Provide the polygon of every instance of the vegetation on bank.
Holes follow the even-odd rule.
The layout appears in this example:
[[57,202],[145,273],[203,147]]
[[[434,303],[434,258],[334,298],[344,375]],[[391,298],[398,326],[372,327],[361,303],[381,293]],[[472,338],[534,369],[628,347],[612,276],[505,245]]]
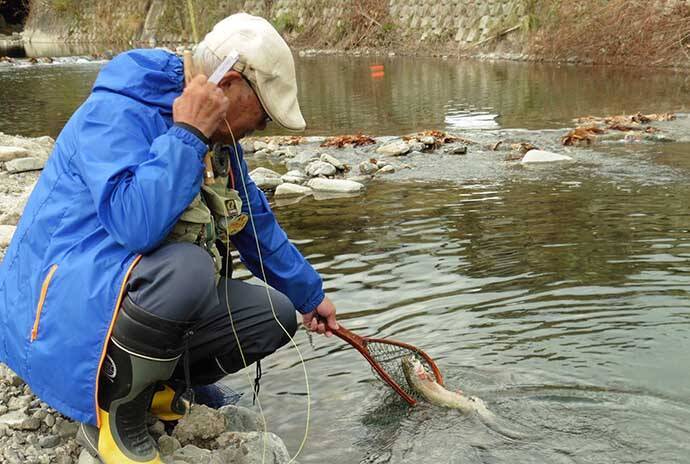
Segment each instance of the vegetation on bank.
[[553,60],[565,61],[570,60],[600,64],[665,65],[677,64],[690,66],[690,6],[689,2],[637,0],[582,0],[575,2],[567,2],[559,0],[529,0],[530,34],[529,47],[530,53]]
[[[276,0],[256,0],[251,11],[269,18],[290,44],[300,47],[348,50],[368,47],[383,50],[451,55],[465,55],[496,50],[526,54],[537,59],[603,64],[663,65],[690,66],[690,3],[678,0],[523,0],[520,17],[509,18],[510,24],[497,24],[486,39],[471,45],[457,43],[451,30],[439,35],[418,33],[404,29],[390,13],[389,0],[353,0],[346,5],[332,0],[296,0],[303,19],[298,18],[296,12],[279,6]],[[150,1],[134,0],[124,6],[115,1],[45,0],[24,0],[30,2],[32,19],[40,25],[42,15],[49,23],[60,17],[74,37],[95,36],[126,42],[142,38]],[[159,43],[193,41],[192,26],[188,6],[192,2],[197,30],[201,36],[230,12],[242,10],[248,3],[242,0],[208,1],[196,0],[167,0],[160,2],[154,35]],[[332,12],[333,21],[322,21],[325,11]]]

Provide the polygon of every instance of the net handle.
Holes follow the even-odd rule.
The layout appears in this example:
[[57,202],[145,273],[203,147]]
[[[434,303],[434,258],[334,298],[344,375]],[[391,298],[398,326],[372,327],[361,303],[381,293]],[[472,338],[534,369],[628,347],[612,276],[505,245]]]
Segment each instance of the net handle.
[[404,391],[383,369],[373,358],[366,347],[367,343],[367,339],[356,334],[339,323],[339,329],[328,329],[334,334],[352,346],[364,356],[364,357],[381,378],[384,381],[399,395],[409,404],[412,406],[416,405],[417,401]]

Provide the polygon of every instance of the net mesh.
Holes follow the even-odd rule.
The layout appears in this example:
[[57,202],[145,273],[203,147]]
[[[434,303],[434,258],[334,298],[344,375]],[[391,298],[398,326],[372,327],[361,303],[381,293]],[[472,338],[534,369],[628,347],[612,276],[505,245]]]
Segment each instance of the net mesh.
[[[369,341],[366,346],[372,357],[393,380],[409,395],[417,399],[421,399],[420,395],[410,387],[403,372],[401,359],[407,356],[412,356],[419,360],[429,373],[433,373],[433,368],[426,359],[419,354],[416,350],[409,348],[382,342]],[[372,372],[379,378],[378,374],[372,367]]]

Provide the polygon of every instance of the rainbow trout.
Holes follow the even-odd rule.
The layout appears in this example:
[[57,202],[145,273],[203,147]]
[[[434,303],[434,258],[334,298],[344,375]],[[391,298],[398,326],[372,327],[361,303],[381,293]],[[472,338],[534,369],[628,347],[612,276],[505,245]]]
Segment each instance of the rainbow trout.
[[467,413],[475,411],[485,418],[490,418],[492,414],[481,399],[473,396],[466,396],[461,391],[454,392],[446,389],[437,383],[434,376],[428,372],[419,360],[412,356],[402,357],[402,369],[406,379],[411,388],[432,404],[449,408],[457,409]]

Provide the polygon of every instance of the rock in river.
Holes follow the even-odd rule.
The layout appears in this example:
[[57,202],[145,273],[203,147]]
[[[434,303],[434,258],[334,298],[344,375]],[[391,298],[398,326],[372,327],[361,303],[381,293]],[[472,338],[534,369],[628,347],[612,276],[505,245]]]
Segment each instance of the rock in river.
[[311,188],[296,184],[290,183],[283,183],[277,187],[275,193],[275,197],[299,196],[303,196],[311,194],[313,192]]
[[316,191],[328,192],[347,193],[358,192],[365,188],[363,184],[349,180],[341,179],[335,179],[313,178],[306,185]]
[[564,162],[562,161],[573,161],[573,159],[566,155],[562,155],[551,152],[540,150],[533,149],[527,152],[521,161],[522,164],[539,163]]

